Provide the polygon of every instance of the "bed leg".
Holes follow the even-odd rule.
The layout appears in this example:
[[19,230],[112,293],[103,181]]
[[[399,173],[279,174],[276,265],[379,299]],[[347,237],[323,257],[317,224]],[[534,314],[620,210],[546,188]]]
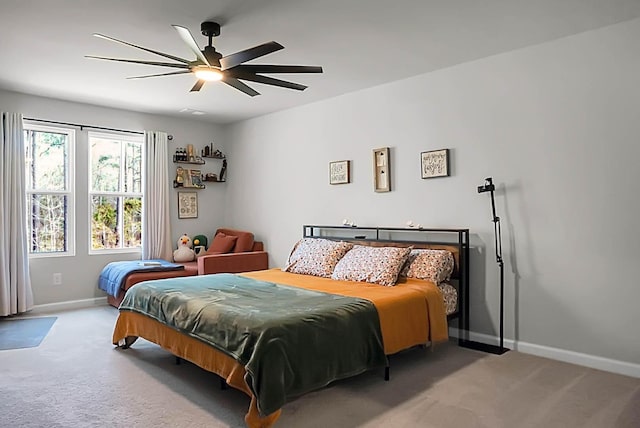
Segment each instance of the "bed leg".
[[220,389],[222,390],[226,390],[228,387],[226,382],[224,378],[220,377]]
[[180,357],[176,356],[175,359],[175,363],[176,365],[180,365],[182,360],[181,359]]
[[384,380],[387,381],[391,380],[390,379],[390,366],[387,365],[385,368]]
[[124,349],[129,349],[132,344],[136,341],[138,337],[136,336],[128,336],[118,341],[116,346],[119,348]]

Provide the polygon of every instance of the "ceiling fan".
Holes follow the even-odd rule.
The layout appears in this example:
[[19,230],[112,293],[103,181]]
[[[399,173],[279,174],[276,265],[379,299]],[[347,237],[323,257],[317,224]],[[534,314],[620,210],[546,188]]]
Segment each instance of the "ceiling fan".
[[195,60],[189,60],[165,53],[143,47],[101,34],[94,34],[94,36],[136,48],[170,59],[176,62],[160,62],[86,55],[87,58],[175,68],[181,70],[163,73],[131,77],[128,79],[135,79],[193,73],[198,79],[192,88],[190,92],[198,92],[207,81],[214,81],[218,80],[253,97],[260,93],[241,81],[243,80],[303,91],[307,86],[262,75],[280,73],[322,73],[322,67],[316,66],[244,64],[247,62],[274,52],[283,49],[282,45],[274,41],[269,42],[225,56],[216,51],[212,43],[214,37],[220,35],[220,25],[215,22],[206,21],[201,24],[201,31],[203,35],[208,37],[208,45],[201,51],[189,30],[183,26],[173,25],[180,36],[196,56]]

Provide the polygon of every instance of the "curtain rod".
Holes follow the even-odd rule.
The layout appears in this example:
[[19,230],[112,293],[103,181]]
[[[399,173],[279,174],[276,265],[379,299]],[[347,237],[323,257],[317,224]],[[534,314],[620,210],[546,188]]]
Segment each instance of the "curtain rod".
[[[30,121],[45,123],[78,127],[82,130],[85,128],[92,129],[111,131],[134,134],[144,135],[144,132],[138,131],[127,130],[114,128],[103,127],[65,122],[54,121],[41,119],[23,117],[25,118],[22,119]],[[167,138],[170,142],[173,138],[173,135],[168,134]]]

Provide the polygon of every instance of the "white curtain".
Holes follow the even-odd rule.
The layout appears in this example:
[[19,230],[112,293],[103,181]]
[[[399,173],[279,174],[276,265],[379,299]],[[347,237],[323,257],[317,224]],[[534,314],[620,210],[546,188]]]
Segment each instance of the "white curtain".
[[142,258],[146,260],[151,259],[162,259],[171,261],[173,244],[171,240],[170,217],[170,184],[173,178],[169,176],[168,164],[169,156],[167,132],[145,131],[145,176],[142,251]]
[[7,316],[29,311],[33,306],[33,296],[29,271],[28,245],[26,221],[25,166],[25,153],[22,114],[0,112],[0,292],[0,316]]

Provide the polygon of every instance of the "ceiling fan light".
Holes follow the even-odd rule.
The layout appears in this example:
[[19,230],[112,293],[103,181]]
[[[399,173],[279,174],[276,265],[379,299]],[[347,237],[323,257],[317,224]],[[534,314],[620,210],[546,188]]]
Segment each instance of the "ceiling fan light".
[[223,75],[219,70],[206,67],[202,67],[204,68],[199,68],[195,70],[195,76],[199,79],[209,81],[218,81],[222,79]]

